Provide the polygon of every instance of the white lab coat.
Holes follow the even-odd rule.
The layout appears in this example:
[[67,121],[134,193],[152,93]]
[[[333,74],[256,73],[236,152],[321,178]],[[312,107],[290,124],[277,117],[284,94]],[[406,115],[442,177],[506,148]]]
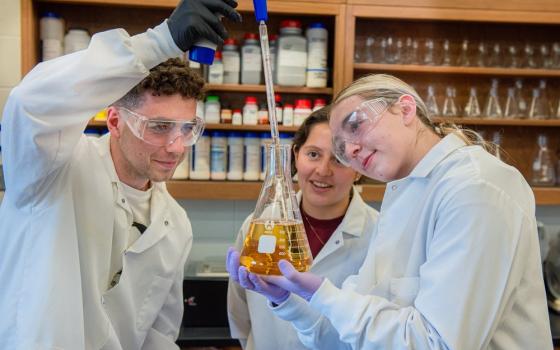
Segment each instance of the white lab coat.
[[520,350],[535,349],[544,350],[552,348],[551,336],[541,270],[534,201],[531,189],[516,169],[501,162],[478,146],[467,146],[456,135],[448,135],[429,152],[406,178],[388,183],[379,216],[376,235],[372,241],[364,264],[357,275],[348,278],[341,290],[326,280],[308,303],[295,295],[274,310],[277,315],[294,323],[303,342],[312,349],[444,349],[465,350],[488,349]]
[[[365,258],[368,246],[373,233],[378,214],[376,210],[368,206],[363,200],[357,191],[353,188],[353,196],[343,220],[315,258],[311,267],[310,271],[318,275],[327,277],[335,286],[341,286],[342,282],[349,276],[357,273]],[[285,349],[293,350],[306,349],[304,345],[300,342],[295,331],[290,323],[280,319],[273,314],[267,305],[267,299],[259,294],[251,291],[247,291],[238,284],[230,280],[228,290],[228,313],[230,330],[233,338],[247,340],[246,350],[258,350],[263,349],[272,350],[276,349],[281,350]],[[236,243],[236,249],[241,250],[244,237],[248,230],[252,216],[251,214],[245,221],[239,232]],[[297,195],[298,203],[301,203],[301,191]]]
[[123,272],[118,284],[109,291],[111,253],[114,236],[128,234],[132,223],[132,212],[125,198],[110,155],[108,136],[98,140],[84,136],[83,131],[91,116],[123,95],[147,75],[150,68],[167,59],[180,54],[165,24],[131,38],[124,30],[113,30],[95,35],[88,49],[37,65],[11,93],[4,112],[2,146],[7,188],[0,212],[0,311],[0,349],[20,350],[135,349],[178,349],[174,342],[178,334],[182,313],[182,290],[183,268],[192,243],[191,227],[185,212],[168,193],[164,183],[154,183],[151,204],[151,224],[141,237],[123,254]]

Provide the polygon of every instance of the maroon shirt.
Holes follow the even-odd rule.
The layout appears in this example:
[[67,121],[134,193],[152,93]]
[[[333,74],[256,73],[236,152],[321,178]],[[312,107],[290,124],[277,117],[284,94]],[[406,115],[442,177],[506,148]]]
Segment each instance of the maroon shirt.
[[322,248],[342,221],[345,215],[337,218],[324,220],[314,218],[306,214],[300,205],[300,208],[307,237],[313,258],[319,253]]

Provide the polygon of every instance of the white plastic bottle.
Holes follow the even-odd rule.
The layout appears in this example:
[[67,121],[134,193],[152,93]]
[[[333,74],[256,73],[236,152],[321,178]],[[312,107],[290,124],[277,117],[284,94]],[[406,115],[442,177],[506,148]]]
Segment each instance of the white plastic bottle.
[[229,38],[224,41],[224,44],[222,54],[222,58],[224,70],[223,83],[226,84],[239,84],[240,74],[240,56],[239,49],[235,40],[236,39]]
[[245,102],[245,104],[243,108],[243,124],[246,125],[257,125],[258,109],[257,101],[256,97],[252,96],[247,96]]
[[53,12],[47,12],[40,18],[40,35],[42,51],[42,60],[45,61],[63,55],[64,25],[63,19],[57,14]]
[[241,50],[241,84],[261,84],[262,64],[261,51],[258,40],[258,36],[254,33],[246,33],[244,37],[245,39],[244,44]]
[[260,148],[260,138],[258,134],[254,132],[249,132],[245,134],[244,141],[244,169],[243,180],[250,181],[254,181],[259,180],[260,174],[261,165]]
[[307,42],[306,38],[302,36],[301,22],[294,20],[285,20],[281,22],[280,35],[278,42],[276,65],[276,75],[278,84],[288,86],[304,86],[306,82],[307,52]]
[[306,87],[327,87],[328,68],[327,64],[328,36],[328,32],[323,23],[312,23],[306,31],[307,43],[308,43],[306,77]]
[[243,123],[242,113],[240,109],[234,109],[233,111],[232,120],[232,124],[235,125],[242,125]]
[[196,111],[196,116],[204,120],[205,120],[205,112],[204,114],[205,105],[203,101],[201,100],[197,100]]
[[224,66],[222,60],[222,51],[216,51],[214,60],[213,64],[209,66],[208,71],[208,83],[213,84],[223,84],[224,80]]
[[220,121],[220,106],[219,97],[214,95],[208,95],[205,104],[204,115],[206,124],[207,123],[219,123]]
[[221,131],[213,131],[211,140],[210,159],[210,179],[215,180],[225,180],[227,171],[227,153],[228,133]]
[[189,177],[194,180],[206,180],[210,179],[210,146],[211,138],[208,132],[204,131],[197,142],[190,148],[192,149],[191,156],[191,165]]
[[259,179],[263,182],[266,176],[265,170],[266,172],[266,158],[267,156],[266,145],[271,143],[272,141],[271,134],[268,132],[263,132],[262,134],[261,132],[260,151],[260,172]]
[[282,124],[285,126],[293,126],[294,124],[294,108],[292,104],[288,103],[287,102],[284,106],[283,111],[283,119]]
[[64,39],[64,54],[67,54],[82,50],[87,48],[91,39],[91,38],[87,30],[83,29],[75,28],[71,28],[65,36]]
[[243,180],[243,174],[244,156],[243,158],[244,150],[244,140],[242,132],[230,132],[228,138],[228,170],[226,176],[227,180]]
[[310,115],[312,111],[311,106],[311,101],[308,99],[301,99],[296,101],[296,105],[294,111],[294,126],[300,126],[306,118]]
[[312,110],[313,112],[322,108],[326,106],[326,102],[325,99],[319,98],[318,98],[314,100],[313,108]]

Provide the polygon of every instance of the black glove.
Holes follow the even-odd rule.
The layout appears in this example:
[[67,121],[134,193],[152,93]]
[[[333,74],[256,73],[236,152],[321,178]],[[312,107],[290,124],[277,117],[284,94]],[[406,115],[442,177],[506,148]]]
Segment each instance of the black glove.
[[236,22],[241,22],[241,15],[233,9],[238,6],[236,0],[181,0],[169,18],[167,22],[170,32],[175,43],[182,51],[187,51],[193,44],[201,39],[206,39],[218,45],[223,43],[223,41],[227,36],[227,32],[221,22],[219,16],[222,15]]

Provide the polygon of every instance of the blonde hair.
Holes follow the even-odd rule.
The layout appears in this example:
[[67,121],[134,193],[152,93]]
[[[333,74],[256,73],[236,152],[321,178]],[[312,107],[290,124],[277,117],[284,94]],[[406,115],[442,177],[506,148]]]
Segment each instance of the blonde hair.
[[393,76],[385,74],[372,74],[357,79],[341,91],[334,99],[332,104],[335,106],[345,99],[354,96],[358,96],[365,100],[370,100],[376,98],[383,98],[390,105],[396,103],[402,95],[410,95],[414,100],[416,104],[416,114],[422,124],[442,138],[449,134],[453,133],[460,138],[468,145],[480,145],[492,154],[496,146],[491,143],[487,142],[477,133],[473,130],[459,127],[453,123],[449,123],[445,122],[438,125],[434,123],[426,105],[415,90],[415,89],[403,81]]

